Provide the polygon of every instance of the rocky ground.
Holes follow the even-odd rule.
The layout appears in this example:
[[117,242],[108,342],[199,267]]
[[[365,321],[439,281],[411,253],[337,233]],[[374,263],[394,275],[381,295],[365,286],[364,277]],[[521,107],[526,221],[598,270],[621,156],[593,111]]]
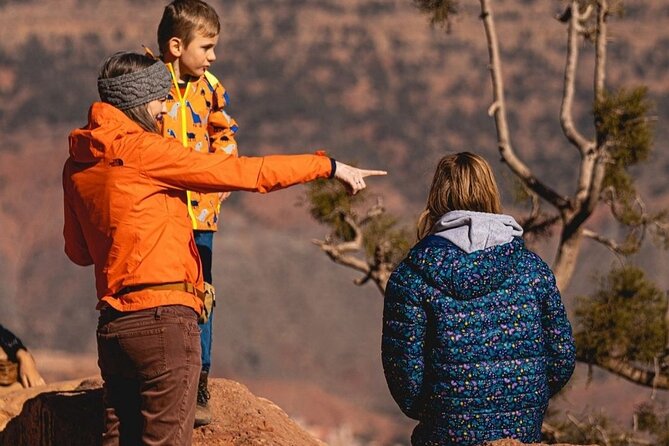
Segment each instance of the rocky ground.
[[[20,390],[0,396],[0,444],[53,446],[66,444],[72,446],[88,446],[95,443],[100,436],[102,414],[100,381],[95,379],[62,382],[35,389]],[[316,446],[325,444],[316,439],[288,417],[283,410],[270,401],[253,395],[245,386],[230,380],[216,379],[211,382],[211,409],[215,416],[212,424],[195,430],[193,441],[194,446],[214,445],[229,446],[256,445],[297,446]]]
[[223,445],[227,446],[246,445],[309,446],[325,445],[305,431],[280,408],[269,400],[253,395],[245,386],[234,381],[215,378],[212,382],[210,407],[214,415],[212,424],[196,429],[194,435],[193,445]]
[[[20,390],[0,395],[0,444],[19,446],[53,446],[66,444],[72,446],[88,446],[98,443],[102,426],[101,384],[98,378],[55,383],[39,388]],[[211,383],[213,421],[210,425],[196,429],[194,433],[193,445],[242,446],[270,445],[275,446],[321,446],[326,445],[314,437],[286,415],[284,411],[269,400],[255,396],[244,386],[234,381],[214,378]],[[522,446],[522,443],[512,440],[500,440],[489,444],[489,446]]]

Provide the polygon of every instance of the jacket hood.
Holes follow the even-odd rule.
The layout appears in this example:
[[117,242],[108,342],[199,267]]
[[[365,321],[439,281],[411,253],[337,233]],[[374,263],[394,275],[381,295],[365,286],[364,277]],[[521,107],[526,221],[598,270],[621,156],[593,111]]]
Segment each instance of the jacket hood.
[[123,112],[108,104],[100,102],[94,102],[89,110],[88,123],[85,127],[73,130],[69,136],[69,155],[75,161],[81,163],[95,163],[104,158],[106,150],[116,138],[123,134],[141,132],[142,128],[126,116]]
[[522,237],[522,229],[511,216],[458,211],[446,214],[435,226],[433,234],[423,239],[412,249],[406,260],[414,271],[418,272],[429,285],[438,289],[447,295],[460,300],[470,300],[490,293],[503,287],[504,282],[516,274],[516,267],[526,251]]
[[465,252],[469,253],[510,242],[513,238],[522,236],[523,230],[511,215],[495,214],[458,210],[447,213],[438,220],[432,229],[431,233],[449,240]]

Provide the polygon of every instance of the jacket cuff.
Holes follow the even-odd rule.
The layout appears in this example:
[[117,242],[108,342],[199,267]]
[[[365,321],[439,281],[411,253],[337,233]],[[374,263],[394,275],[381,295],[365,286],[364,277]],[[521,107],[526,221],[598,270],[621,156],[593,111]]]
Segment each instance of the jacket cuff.
[[335,177],[336,169],[336,161],[334,158],[330,158],[331,166],[331,172],[328,178],[331,179]]
[[[328,177],[328,179],[330,179],[334,178],[336,171],[336,161],[335,159],[330,157],[331,169],[331,171]],[[327,156],[326,151],[324,150],[318,150],[314,153],[319,156]]]

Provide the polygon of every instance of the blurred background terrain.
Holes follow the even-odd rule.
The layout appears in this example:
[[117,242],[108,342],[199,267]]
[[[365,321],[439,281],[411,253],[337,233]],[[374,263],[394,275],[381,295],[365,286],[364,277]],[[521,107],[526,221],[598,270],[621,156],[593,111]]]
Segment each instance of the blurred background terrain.
[[[436,161],[448,151],[472,150],[489,158],[503,187],[507,211],[519,212],[511,199],[509,175],[497,159],[494,124],[486,112],[491,99],[485,42],[475,2],[466,2],[450,33],[431,28],[409,0],[227,0],[210,2],[221,15],[222,29],[213,71],[229,91],[232,101],[228,111],[238,121],[240,154],[299,153],[324,148],[339,160],[390,171],[387,178],[369,180],[369,196],[382,196],[387,207],[410,226],[422,209]],[[48,380],[66,379],[95,374],[95,298],[92,269],[73,266],[63,254],[61,168],[67,156],[67,133],[85,123],[88,106],[97,98],[95,82],[100,62],[114,51],[156,49],[155,32],[165,2],[119,0],[3,1],[0,9],[0,322],[19,335],[35,352]],[[309,240],[326,235],[303,208],[303,186],[266,196],[236,193],[222,207],[222,225],[214,244],[214,280],[218,293],[212,375],[240,380],[258,394],[269,398],[325,439],[349,435],[363,442],[407,444],[412,424],[400,414],[386,389],[380,361],[382,299],[374,286],[355,287],[354,273],[331,263]],[[556,0],[498,0],[495,6],[505,74],[511,135],[520,156],[558,190],[573,182],[576,151],[562,138],[558,120],[566,40],[563,24],[554,19],[563,4]],[[610,20],[609,86],[648,85],[657,118],[655,155],[639,179],[639,188],[653,206],[669,206],[667,142],[669,105],[669,7],[663,0],[629,1],[624,16]],[[570,388],[556,405],[568,411],[602,410],[628,424],[631,407],[649,398],[651,393],[596,370],[588,386],[585,368],[580,366]],[[565,300],[591,289],[593,275],[615,261],[601,246],[587,245]],[[590,135],[591,62],[584,58],[577,87],[579,128]],[[669,259],[666,253],[643,249],[636,260],[665,290],[669,285],[663,266]],[[535,247],[542,256],[551,253],[552,240]],[[584,45],[585,58],[593,50]]]

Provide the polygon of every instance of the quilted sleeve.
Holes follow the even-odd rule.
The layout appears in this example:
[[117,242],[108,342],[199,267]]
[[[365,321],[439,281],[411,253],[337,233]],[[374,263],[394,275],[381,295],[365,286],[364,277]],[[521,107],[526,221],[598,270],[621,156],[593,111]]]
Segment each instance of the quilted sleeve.
[[403,412],[408,416],[415,419],[419,419],[422,411],[421,395],[423,391],[424,373],[424,356],[426,325],[426,315],[419,297],[411,287],[413,279],[419,279],[402,263],[391,276],[385,292],[382,344],[382,358],[385,377],[391,394]]
[[551,397],[560,391],[569,380],[574,370],[575,364],[575,347],[571,325],[569,321],[552,273],[546,265],[543,273],[545,286],[542,308],[542,322],[544,345],[548,360],[547,364],[548,382]]

